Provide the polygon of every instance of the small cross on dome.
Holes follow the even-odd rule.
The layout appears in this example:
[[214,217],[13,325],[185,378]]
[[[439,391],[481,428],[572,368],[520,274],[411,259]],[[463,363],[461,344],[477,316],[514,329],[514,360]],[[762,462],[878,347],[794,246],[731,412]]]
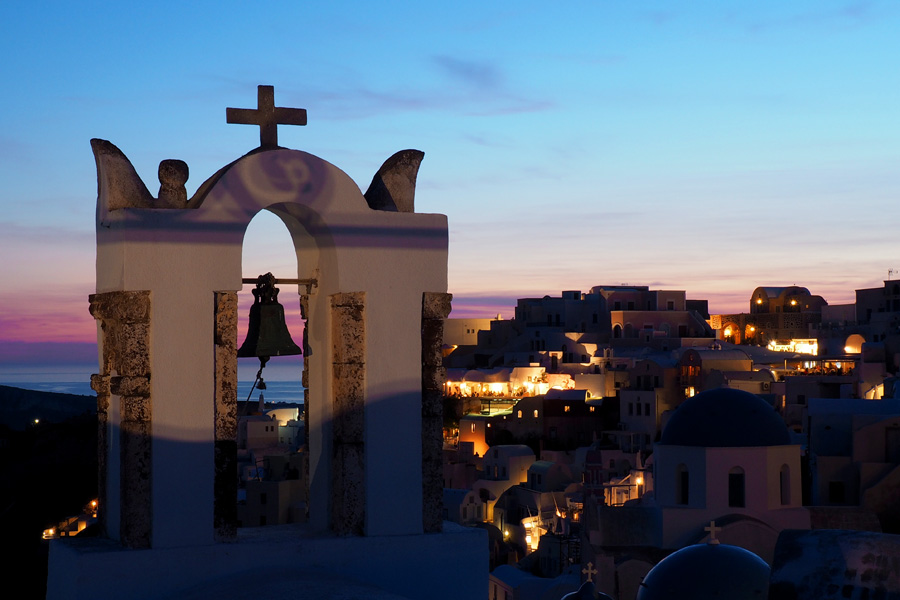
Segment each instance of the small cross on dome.
[[720,540],[716,539],[716,533],[722,530],[722,528],[715,525],[715,521],[713,519],[708,526],[703,529],[709,533],[709,538],[707,543],[711,545],[716,545],[720,544]]
[[592,577],[598,573],[598,570],[594,569],[592,562],[588,562],[585,568],[582,569],[582,573],[587,575],[586,581],[589,582],[593,581]]

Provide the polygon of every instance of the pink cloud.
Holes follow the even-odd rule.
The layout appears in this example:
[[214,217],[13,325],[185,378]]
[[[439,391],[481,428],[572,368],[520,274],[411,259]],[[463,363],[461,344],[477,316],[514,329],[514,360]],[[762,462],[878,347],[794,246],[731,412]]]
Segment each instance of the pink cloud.
[[33,365],[60,364],[83,364],[96,363],[98,359],[96,343],[82,342],[27,342],[0,340],[0,364]]
[[96,326],[94,320],[89,313],[88,291],[75,288],[56,291],[29,290],[25,292],[0,292],[0,341],[47,342],[94,342],[96,338]]

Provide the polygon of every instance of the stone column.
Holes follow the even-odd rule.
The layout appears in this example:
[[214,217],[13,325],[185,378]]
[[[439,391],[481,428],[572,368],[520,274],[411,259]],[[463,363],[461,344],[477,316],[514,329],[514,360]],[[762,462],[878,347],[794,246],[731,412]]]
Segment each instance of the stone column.
[[[98,392],[98,411],[102,410],[104,422],[108,416],[109,403],[114,395],[120,398],[120,485],[118,502],[120,506],[120,540],[126,546],[134,548],[148,548],[150,544],[152,514],[151,505],[151,434],[152,406],[150,388],[150,291],[116,291],[90,295],[90,313],[101,322],[102,348],[101,373],[91,378]],[[106,428],[104,428],[100,460],[103,465],[107,464],[108,446]],[[103,485],[105,489],[107,479],[104,474]]]
[[302,338],[303,364],[301,378],[301,385],[303,389],[304,401],[304,406],[300,417],[303,423],[305,440],[302,458],[302,474],[306,504],[306,514],[304,520],[309,520],[310,480],[309,409],[310,396],[309,389],[309,370],[310,358],[312,354],[308,340],[309,306],[309,294],[300,294],[300,313],[304,324]]
[[452,295],[448,293],[437,293],[425,292],[423,296],[422,321],[422,456],[423,482],[423,528],[425,533],[442,531],[443,513],[442,449],[443,437],[443,387],[447,372],[442,365],[443,327],[444,319],[450,314]]
[[364,429],[366,331],[365,326],[365,292],[335,294],[331,296],[332,342],[332,392],[333,430],[332,493],[331,521],[334,532],[343,535],[350,534],[363,535],[365,531],[365,505],[366,499]]
[[102,530],[106,533],[107,503],[107,477],[109,444],[108,429],[109,425],[110,389],[110,379],[109,375],[92,374],[91,379],[91,386],[97,395],[97,443],[98,471],[98,499],[99,507],[98,514]]
[[237,403],[237,315],[238,301],[236,292],[215,292],[215,436],[214,519],[215,537],[217,541],[231,541],[236,538],[237,520]]

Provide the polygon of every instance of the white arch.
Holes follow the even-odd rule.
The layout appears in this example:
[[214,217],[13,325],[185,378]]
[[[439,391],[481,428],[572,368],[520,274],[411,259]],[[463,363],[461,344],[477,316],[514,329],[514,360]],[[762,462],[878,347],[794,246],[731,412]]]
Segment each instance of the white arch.
[[[443,215],[371,210],[355,182],[334,165],[302,151],[280,149],[249,154],[230,164],[203,185],[186,209],[120,208],[109,200],[129,194],[104,166],[107,155],[98,155],[100,189],[97,216],[97,292],[149,290],[152,332],[148,353],[152,375],[153,487],[152,514],[167,516],[153,520],[153,545],[161,547],[212,542],[210,494],[213,479],[214,301],[215,292],[235,292],[242,287],[241,256],[244,233],[251,219],[261,210],[270,210],[282,219],[291,235],[297,258],[297,278],[318,281],[309,297],[308,341],[317,352],[309,359],[310,522],[318,529],[329,528],[332,395],[330,296],[340,293],[364,293],[367,340],[389,341],[397,351],[379,352],[373,343],[359,347],[366,365],[365,393],[367,534],[419,533],[422,528],[422,471],[417,460],[395,461],[379,455],[381,448],[417,457],[421,452],[421,321],[423,293],[447,291],[447,219]],[[397,498],[410,498],[403,508],[398,507]]]

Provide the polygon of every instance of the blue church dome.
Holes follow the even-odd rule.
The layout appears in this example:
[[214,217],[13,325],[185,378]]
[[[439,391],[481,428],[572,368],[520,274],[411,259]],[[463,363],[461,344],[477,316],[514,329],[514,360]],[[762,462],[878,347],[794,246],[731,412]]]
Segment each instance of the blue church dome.
[[699,544],[686,547],[665,558],[646,575],[638,590],[636,600],[766,600],[769,596],[768,586],[770,571],[768,564],[755,554],[740,547],[722,544]]
[[752,393],[730,388],[721,388],[706,391],[686,400],[674,411],[662,433],[659,444],[704,447],[739,447],[791,445],[790,435],[783,420],[768,403]]

